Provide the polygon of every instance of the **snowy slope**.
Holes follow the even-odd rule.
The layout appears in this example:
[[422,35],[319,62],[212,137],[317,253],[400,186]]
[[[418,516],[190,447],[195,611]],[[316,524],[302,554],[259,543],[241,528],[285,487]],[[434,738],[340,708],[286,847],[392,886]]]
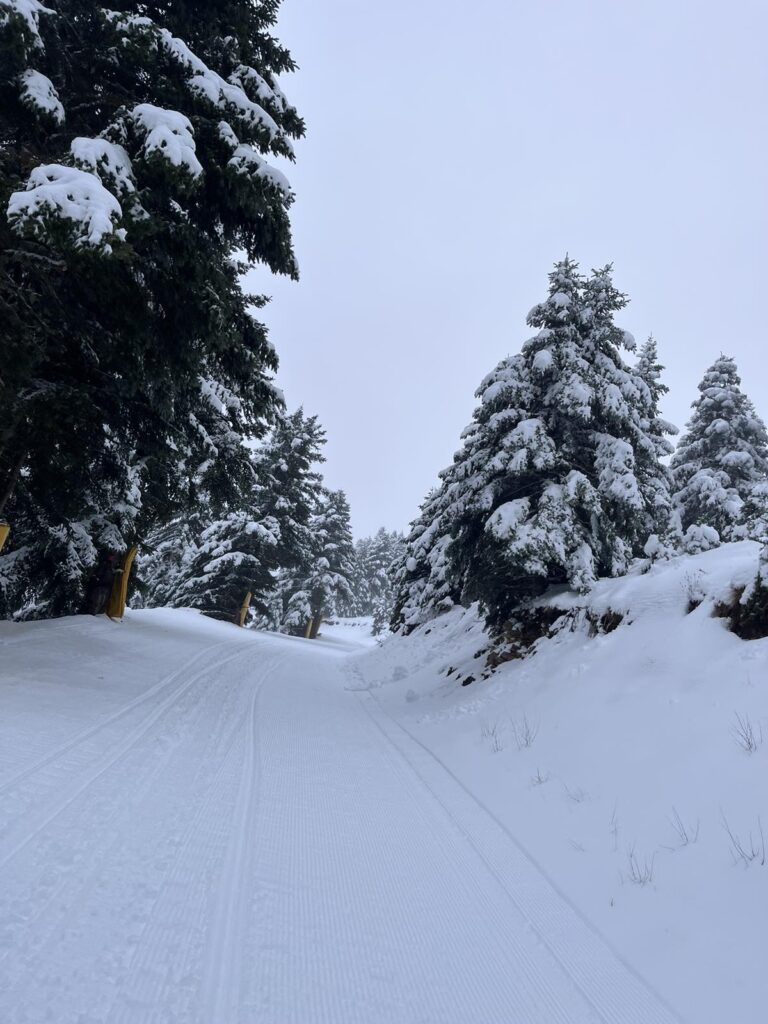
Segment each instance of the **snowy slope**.
[[[733,739],[734,711],[758,726],[766,717],[766,641],[740,642],[709,614],[711,597],[686,617],[691,580],[711,595],[749,577],[757,549],[747,543],[656,568],[649,576],[599,584],[594,603],[630,609],[631,623],[590,641],[578,630],[541,643],[537,654],[465,689],[439,671],[451,662],[465,677],[485,639],[472,613],[453,614],[412,636],[371,646],[364,627],[348,621],[325,627],[317,642],[249,632],[184,611],[133,612],[121,625],[86,617],[0,627],[0,1021],[66,1024],[616,1024],[718,1024],[758,1019],[767,994],[762,947],[768,865],[734,865],[719,809],[744,841],[765,808],[766,747],[748,755]],[[639,873],[653,863],[648,885],[631,883],[630,847]],[[684,847],[669,821],[675,807],[690,832]]]
[[[763,934],[768,913],[768,855],[764,863],[761,827],[768,836],[768,741],[768,648],[768,640],[745,642],[728,632],[723,620],[712,616],[714,604],[755,577],[758,546],[746,542],[655,566],[649,574],[599,582],[587,603],[598,616],[609,609],[626,615],[616,631],[589,639],[585,627],[540,641],[532,657],[501,666],[492,679],[463,688],[457,680],[477,671],[486,641],[474,613],[456,610],[407,638],[390,638],[381,649],[349,663],[350,686],[364,688],[387,716],[444,764],[521,844],[526,853],[613,945],[688,1021],[700,1024],[760,1019],[768,1000]],[[737,715],[754,732],[757,750],[747,751]],[[735,850],[725,825],[750,853],[758,855],[748,863]],[[583,599],[558,595],[558,607],[583,605]],[[702,603],[687,615],[690,598]]]

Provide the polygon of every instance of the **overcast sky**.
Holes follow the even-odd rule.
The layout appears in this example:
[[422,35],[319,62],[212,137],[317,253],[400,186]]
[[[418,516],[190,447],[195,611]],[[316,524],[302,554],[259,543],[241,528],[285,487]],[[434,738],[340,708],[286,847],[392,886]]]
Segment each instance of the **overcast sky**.
[[474,406],[473,392],[485,373],[533,333],[525,325],[526,312],[545,295],[550,265],[567,252],[586,269],[613,261],[616,282],[633,300],[620,320],[639,339],[656,334],[671,390],[664,412],[682,427],[702,373],[722,350],[737,357],[745,388],[768,418],[768,361],[766,335],[768,224],[766,136],[768,5],[762,0],[476,0],[471,4],[442,0],[284,0],[278,32],[301,66],[282,85],[307,120],[308,132],[289,175],[298,197],[292,214],[302,278],[298,285],[255,274],[257,287],[274,297],[264,314],[281,359],[279,378],[290,406],[317,413],[328,432],[326,481],[348,492],[356,535],[406,526],[441,468],[449,463]]

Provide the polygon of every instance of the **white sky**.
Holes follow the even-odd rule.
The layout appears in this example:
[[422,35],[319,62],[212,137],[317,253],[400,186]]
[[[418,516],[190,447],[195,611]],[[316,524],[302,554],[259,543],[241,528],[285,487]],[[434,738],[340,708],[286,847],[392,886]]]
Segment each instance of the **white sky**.
[[307,120],[308,133],[288,174],[298,195],[292,218],[303,279],[298,285],[255,274],[253,286],[274,296],[264,314],[282,362],[279,378],[289,405],[317,413],[328,432],[326,481],[349,494],[356,535],[406,526],[440,469],[448,464],[474,408],[473,392],[484,374],[530,335],[524,315],[545,293],[550,265],[567,251],[586,269],[614,261],[616,282],[633,300],[620,321],[641,341],[651,330],[657,337],[671,390],[664,412],[682,427],[702,373],[722,350],[736,356],[748,394],[768,418],[768,361],[765,325],[768,224],[766,137],[768,2],[757,0],[478,0],[470,4],[441,0],[284,0],[278,33],[302,68],[283,87]]

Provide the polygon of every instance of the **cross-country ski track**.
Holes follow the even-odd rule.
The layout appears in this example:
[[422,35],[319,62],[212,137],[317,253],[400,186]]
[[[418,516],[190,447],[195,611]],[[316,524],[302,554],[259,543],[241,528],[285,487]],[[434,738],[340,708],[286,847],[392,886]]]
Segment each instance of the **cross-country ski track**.
[[[245,631],[186,612],[132,613],[122,625],[82,618],[7,628],[0,636],[2,720],[0,727],[0,1022],[14,1024],[472,1024],[670,1024],[678,1018],[544,875],[516,839],[434,754],[388,714],[373,692],[352,688],[361,648],[339,639],[309,641]],[[33,671],[4,685],[2,665],[19,641],[33,647],[38,639],[50,646]]]

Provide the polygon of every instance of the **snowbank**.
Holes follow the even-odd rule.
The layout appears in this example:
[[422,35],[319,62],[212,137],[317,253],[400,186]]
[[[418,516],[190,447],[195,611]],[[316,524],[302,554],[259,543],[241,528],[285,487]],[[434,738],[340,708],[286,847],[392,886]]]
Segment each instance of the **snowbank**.
[[[487,640],[475,612],[456,609],[405,638],[395,637],[349,662],[349,687],[367,690],[393,718],[443,762],[513,832],[533,859],[612,943],[688,1021],[700,1024],[757,1019],[768,1000],[763,934],[768,912],[768,790],[768,640],[740,641],[712,611],[756,577],[759,546],[744,542],[655,565],[649,573],[599,581],[589,597],[561,593],[549,596],[542,604],[574,611],[568,629],[538,642],[529,657],[502,665],[490,679],[481,679]],[[623,616],[614,631],[589,638],[586,612],[592,620],[610,611]],[[471,675],[477,680],[466,688],[460,684]]]

